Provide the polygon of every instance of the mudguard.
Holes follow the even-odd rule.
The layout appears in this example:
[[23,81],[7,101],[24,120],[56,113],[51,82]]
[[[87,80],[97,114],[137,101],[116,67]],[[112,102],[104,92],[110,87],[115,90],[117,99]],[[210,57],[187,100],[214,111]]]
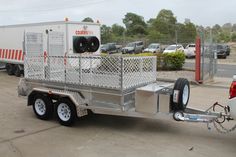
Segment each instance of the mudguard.
[[228,105],[230,108],[230,113],[231,117],[235,119],[236,121],[236,97],[232,99],[230,99],[230,102],[229,100]]

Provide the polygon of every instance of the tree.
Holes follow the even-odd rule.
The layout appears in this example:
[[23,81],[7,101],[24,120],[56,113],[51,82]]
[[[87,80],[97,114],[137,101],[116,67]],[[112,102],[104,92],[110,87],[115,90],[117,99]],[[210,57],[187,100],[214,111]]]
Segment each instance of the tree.
[[171,10],[168,10],[164,9],[160,11],[156,18],[157,19],[150,19],[149,22],[150,22],[149,36],[153,36],[150,33],[153,32],[151,33],[159,34],[159,42],[166,43],[164,44],[169,44],[175,42],[175,35],[176,27],[176,23],[177,21],[175,16],[174,18],[174,15]]
[[220,33],[222,30],[220,25],[219,24],[215,24],[212,28],[212,33]]
[[182,43],[187,43],[194,42],[196,38],[197,34],[196,28],[194,24],[190,22],[188,24],[187,22],[184,26],[184,31],[183,29],[184,36],[185,37],[181,39],[182,41]]
[[123,18],[123,23],[125,24],[127,31],[127,35],[132,35],[130,36],[137,35],[145,35],[146,33],[147,24],[145,22],[143,17],[133,13],[127,13],[125,16],[124,20]]
[[236,42],[236,33],[233,33],[231,37],[231,41],[234,42]]
[[112,32],[115,36],[123,36],[124,31],[125,33],[125,28],[124,27],[117,24],[113,24],[111,28]]
[[105,43],[113,41],[112,40],[112,32],[111,27],[104,25],[102,25],[101,28],[101,39],[102,43]]
[[85,18],[81,21],[84,22],[89,22],[93,23],[94,22],[92,18],[88,17]]

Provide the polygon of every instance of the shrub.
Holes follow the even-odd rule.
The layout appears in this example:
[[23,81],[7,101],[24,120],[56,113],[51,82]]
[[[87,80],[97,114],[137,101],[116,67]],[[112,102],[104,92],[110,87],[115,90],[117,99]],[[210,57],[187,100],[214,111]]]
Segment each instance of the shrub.
[[185,62],[185,54],[182,52],[174,52],[176,53],[171,53],[163,54],[163,69],[174,70],[181,70]]
[[145,53],[137,54],[137,56],[156,56],[157,58],[157,70],[181,70],[185,62],[185,54],[183,52],[179,51],[178,51],[174,53],[169,53],[163,54],[159,53],[155,54],[151,53]]
[[[163,54],[159,53],[155,54],[150,52],[137,54],[126,54],[123,56],[156,56],[157,58],[157,70],[181,70],[185,62],[185,54],[183,52],[179,51],[178,51],[174,53],[169,53]],[[102,56],[106,56],[109,54],[104,54],[103,52]],[[106,63],[105,65],[107,65]]]

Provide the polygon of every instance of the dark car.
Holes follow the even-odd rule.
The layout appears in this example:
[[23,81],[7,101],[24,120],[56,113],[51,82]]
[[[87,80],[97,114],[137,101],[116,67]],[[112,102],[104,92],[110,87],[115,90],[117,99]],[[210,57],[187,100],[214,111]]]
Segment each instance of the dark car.
[[226,59],[227,55],[227,51],[225,45],[221,44],[218,44],[214,46],[214,53],[215,51],[217,53],[217,57],[220,58]]
[[228,57],[230,54],[230,50],[231,52],[230,47],[229,45],[225,45],[225,47],[227,55]]
[[104,44],[101,48],[101,52],[111,54],[119,52],[118,51],[118,50],[115,43],[106,43],[108,44]]

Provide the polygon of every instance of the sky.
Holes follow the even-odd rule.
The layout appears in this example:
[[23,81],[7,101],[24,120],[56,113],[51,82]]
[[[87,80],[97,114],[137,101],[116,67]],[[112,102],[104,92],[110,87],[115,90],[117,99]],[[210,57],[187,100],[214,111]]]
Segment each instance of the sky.
[[158,12],[162,9],[170,9],[177,18],[178,22],[183,22],[187,18],[197,25],[209,26],[213,26],[214,24],[218,24],[222,25],[229,22],[232,23],[236,23],[236,0],[19,0],[0,0],[0,25],[7,25],[23,23],[30,23],[52,21],[60,21],[67,17],[72,21],[80,21],[87,17],[92,17],[95,21],[99,20],[101,24],[111,25],[115,23],[122,24],[122,19],[127,12],[132,12],[137,14],[143,16],[146,21],[157,16]]

